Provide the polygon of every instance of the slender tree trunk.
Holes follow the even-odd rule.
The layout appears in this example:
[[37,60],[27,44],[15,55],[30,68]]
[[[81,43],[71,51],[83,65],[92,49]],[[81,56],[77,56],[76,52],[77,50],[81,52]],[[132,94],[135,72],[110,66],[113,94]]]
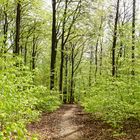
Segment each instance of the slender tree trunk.
[[64,92],[63,93],[65,98],[63,98],[63,102],[66,103],[67,99],[66,100],[67,93],[68,87],[67,89],[68,85],[68,60],[69,62],[68,57],[67,51],[68,53],[68,47],[66,47],[66,51],[65,62],[65,79]]
[[116,60],[116,76],[118,76],[119,70],[119,65],[122,63],[119,63],[119,57],[120,59],[123,55],[123,42],[121,41],[119,50]]
[[73,96],[74,92],[74,46],[72,46],[72,50],[71,61],[71,84],[70,97],[70,103],[73,103],[74,101],[74,94]]
[[117,36],[117,30],[119,15],[119,10],[120,0],[117,0],[117,5],[116,14],[114,28],[113,42],[112,49],[112,76],[115,76],[116,72],[116,62],[115,58],[116,50]]
[[119,57],[122,57],[123,55],[123,42],[121,41],[119,53]]
[[136,0],[133,0],[133,13],[132,26],[132,69],[131,74],[134,75],[135,75],[134,67],[135,59],[135,23],[136,9]]
[[19,55],[20,49],[20,30],[21,16],[21,4],[19,0],[17,4],[17,8],[16,11],[17,9],[16,14],[16,31],[15,44],[15,48],[14,53],[17,55]]
[[2,53],[6,53],[6,49],[7,43],[6,45],[7,41],[7,37],[8,27],[8,18],[6,10],[6,7],[4,7],[4,24],[3,29],[4,33],[4,37],[2,49]]
[[35,68],[35,61],[36,53],[35,49],[36,45],[35,36],[34,34],[33,39],[32,52],[32,70],[36,69]]
[[24,47],[24,52],[25,50],[24,55],[24,64],[27,65],[27,50],[28,38],[27,40]]
[[93,59],[93,46],[91,46],[90,49],[90,62],[89,75],[89,88],[91,86],[92,78],[92,71]]
[[51,58],[50,73],[50,89],[51,91],[54,87],[55,72],[55,68],[56,58],[56,46],[57,42],[56,33],[56,0],[52,0],[52,9],[53,13],[52,26],[52,41],[51,54]]
[[99,37],[98,38],[96,43],[95,52],[95,80],[96,82],[96,78],[98,69],[98,49]]
[[67,8],[67,4],[68,0],[65,0],[65,7],[63,17],[64,17],[63,22],[62,29],[62,33],[61,48],[61,56],[60,71],[60,77],[59,81],[60,79],[59,84],[59,90],[61,95],[63,92],[63,72],[64,60],[64,56],[65,42],[65,28],[66,20]]
[[103,24],[103,17],[101,17],[101,20],[99,28],[99,33],[97,37],[96,45],[95,50],[95,82],[96,80],[98,68],[98,51],[99,41],[101,37],[100,33],[101,33],[102,28]]
[[100,44],[100,76],[102,73],[102,65],[103,61],[102,63],[103,59],[103,39],[101,39]]

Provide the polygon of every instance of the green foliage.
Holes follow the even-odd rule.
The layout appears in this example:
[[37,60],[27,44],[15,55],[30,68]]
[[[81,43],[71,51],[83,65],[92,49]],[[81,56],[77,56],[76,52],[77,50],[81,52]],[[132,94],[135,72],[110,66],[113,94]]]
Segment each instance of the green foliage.
[[37,100],[36,109],[43,111],[53,111],[57,109],[60,105],[61,103],[59,99],[59,93],[55,92],[51,94],[50,91],[51,90],[46,89],[48,88],[41,86],[37,86],[39,87],[36,87],[32,89],[32,93],[36,92],[36,93],[35,97],[40,100]]
[[140,111],[139,107],[140,99],[139,93],[140,89],[138,85],[139,82],[135,79],[123,79],[119,78],[114,80],[115,79],[106,79],[106,81],[103,77],[103,79],[97,82],[94,86],[86,95],[83,99],[82,104],[87,112],[94,113],[109,123],[114,127],[120,127],[122,122],[127,119],[132,117],[135,118],[140,119]]
[[[0,132],[0,139],[5,139],[10,140],[11,138],[18,139],[26,139],[27,130],[26,129],[26,124],[33,121],[37,120],[39,116],[42,111],[52,111],[56,109],[60,104],[59,97],[58,95],[54,96],[50,96],[50,92],[46,87],[40,86],[35,86],[33,80],[34,79],[33,74],[30,70],[22,65],[22,63],[21,59],[18,59],[11,57],[10,56],[5,59],[6,58],[1,58],[0,80]],[[17,68],[16,64],[20,65]]]

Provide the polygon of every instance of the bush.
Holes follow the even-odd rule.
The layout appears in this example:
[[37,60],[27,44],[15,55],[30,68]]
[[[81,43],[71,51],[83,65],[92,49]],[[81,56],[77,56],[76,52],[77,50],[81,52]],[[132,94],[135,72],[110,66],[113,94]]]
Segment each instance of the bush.
[[132,80],[118,78],[118,79],[113,80],[115,79],[100,80],[100,82],[98,81],[83,98],[82,102],[81,100],[82,107],[83,105],[86,111],[91,113],[100,114],[100,117],[104,120],[109,123],[114,127],[118,127],[117,128],[121,127],[122,122],[127,119],[132,117],[135,118],[140,119],[140,111],[139,107],[140,99],[140,88],[138,85],[138,80],[134,79],[136,80],[130,79]]
[[5,64],[0,67],[4,68],[0,70],[0,139],[5,139],[9,140],[13,138],[16,139],[26,139],[27,134],[26,125],[26,124],[31,122],[37,120],[39,116],[42,111],[51,111],[57,108],[60,104],[59,98],[56,92],[53,96],[52,96],[47,88],[42,86],[35,86],[33,83],[33,76],[32,72],[21,64],[21,65],[17,67],[12,63],[11,63],[12,59],[16,59],[14,58],[10,58],[11,60],[0,64]]

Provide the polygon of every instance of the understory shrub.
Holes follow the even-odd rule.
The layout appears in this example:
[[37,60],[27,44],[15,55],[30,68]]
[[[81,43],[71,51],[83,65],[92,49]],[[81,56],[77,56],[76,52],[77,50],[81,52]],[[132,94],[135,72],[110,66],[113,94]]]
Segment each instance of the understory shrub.
[[117,79],[111,79],[101,80],[96,83],[82,98],[82,99],[81,103],[84,107],[86,111],[91,113],[98,114],[98,117],[100,117],[104,120],[112,125],[113,127],[120,128],[123,121],[129,118],[133,118],[140,119],[140,93],[139,80],[129,79],[123,79],[119,78]]
[[46,87],[34,85],[33,79],[34,81],[33,73],[27,68],[22,65],[22,64],[18,63],[18,68],[16,65],[12,60],[17,58],[10,58],[9,57],[10,61],[6,61],[3,59],[1,59],[0,80],[0,140],[6,140],[17,139],[21,140],[27,139],[27,134],[26,125],[31,122],[37,120],[42,111],[51,111],[57,108],[60,104],[59,97],[57,93],[55,92],[52,96],[49,91]]

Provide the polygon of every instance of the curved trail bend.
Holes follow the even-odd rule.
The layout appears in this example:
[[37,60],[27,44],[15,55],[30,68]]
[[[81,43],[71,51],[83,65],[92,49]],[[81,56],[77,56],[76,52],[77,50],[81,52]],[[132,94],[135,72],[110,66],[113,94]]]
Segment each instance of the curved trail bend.
[[[50,113],[43,113],[41,118],[40,121],[33,123],[28,126],[28,130],[31,134],[37,134],[40,140],[140,140],[140,135],[139,131],[140,129],[133,129],[133,131],[127,126],[125,131],[127,135],[116,137],[113,135],[114,129],[110,126],[102,121],[102,120],[97,119],[94,115],[94,117],[89,114],[85,113],[81,107],[77,105],[69,104],[68,104],[61,106],[57,111]],[[31,140],[30,137],[29,140]],[[135,135],[135,139],[134,138]]]
[[71,104],[67,104],[65,105],[64,105],[59,109],[55,112],[51,113],[44,113],[41,120],[37,123],[31,123],[33,124],[29,125],[28,130],[33,134],[35,133],[39,135],[39,140],[82,140],[80,129],[83,126],[80,124],[76,124],[75,118],[77,118],[76,113],[77,115],[78,109],[77,105]]

